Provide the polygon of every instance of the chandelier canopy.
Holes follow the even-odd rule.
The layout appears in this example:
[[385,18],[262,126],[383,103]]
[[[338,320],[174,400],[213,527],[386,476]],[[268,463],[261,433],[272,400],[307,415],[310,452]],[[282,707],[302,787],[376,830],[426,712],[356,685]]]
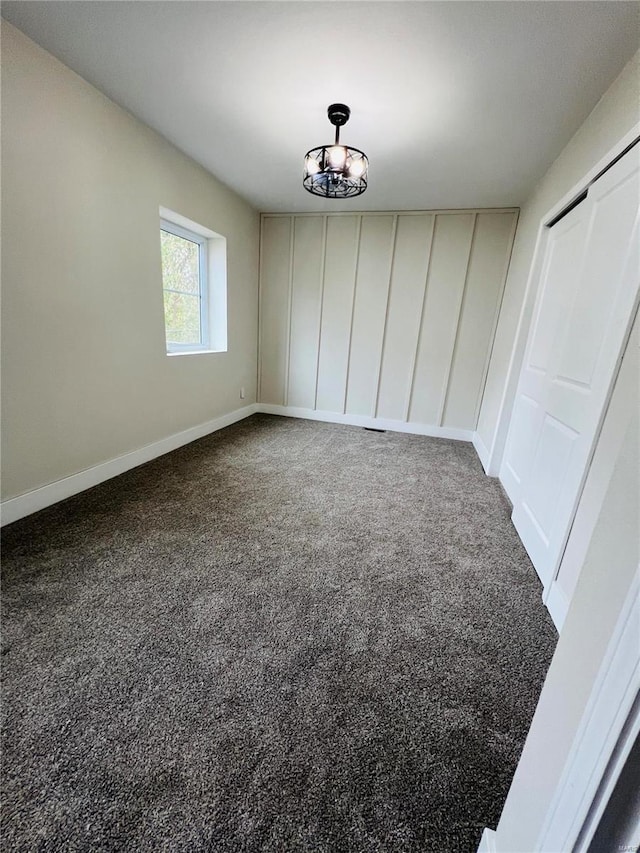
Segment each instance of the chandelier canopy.
[[304,158],[303,187],[311,193],[327,198],[350,198],[361,194],[367,189],[368,159],[362,150],[339,144],[340,127],[346,123],[350,116],[350,107],[338,103],[328,106],[329,121],[336,127],[334,144],[320,146],[309,150]]

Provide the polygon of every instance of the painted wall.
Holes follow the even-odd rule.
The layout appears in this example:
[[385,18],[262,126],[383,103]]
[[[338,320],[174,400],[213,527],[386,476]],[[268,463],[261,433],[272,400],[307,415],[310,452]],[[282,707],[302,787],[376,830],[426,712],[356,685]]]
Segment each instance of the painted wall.
[[[255,400],[257,364],[257,295],[259,216],[250,206],[154,132],[120,108],[5,21],[2,25],[2,318],[3,498],[16,496],[234,410]],[[166,356],[159,236],[159,206],[165,206],[228,238],[228,351],[220,354]],[[239,401],[240,385],[246,388],[246,401]]]
[[260,311],[260,402],[277,406],[420,425],[445,430],[473,430],[476,424],[517,218],[516,210],[494,211],[305,215],[263,215],[262,220]]
[[[493,451],[494,460],[489,473],[496,475],[499,470],[516,389],[535,297],[533,290],[525,297],[528,276],[531,266],[541,218],[640,120],[640,51],[630,61],[600,100],[590,115],[552,165],[521,210],[505,291],[477,427],[478,436],[485,449],[485,461]],[[519,320],[522,328],[517,336]]]
[[625,353],[585,487],[586,499],[599,493],[602,480],[608,473],[603,500],[598,503],[599,510],[591,531],[584,562],[520,760],[498,826],[495,840],[497,853],[528,853],[538,849],[537,842],[613,631],[639,564],[638,518],[640,514],[640,327],[638,321]]

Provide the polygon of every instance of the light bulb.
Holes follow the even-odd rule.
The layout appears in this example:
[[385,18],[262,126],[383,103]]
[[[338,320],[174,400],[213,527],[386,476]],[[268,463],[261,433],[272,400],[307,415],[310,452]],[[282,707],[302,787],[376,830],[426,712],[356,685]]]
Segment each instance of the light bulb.
[[364,159],[359,159],[352,161],[349,167],[349,173],[350,177],[357,178],[361,177],[365,170],[365,163]]
[[330,164],[332,168],[340,169],[344,167],[346,156],[346,149],[342,146],[336,145],[329,148],[327,152]]
[[305,166],[306,174],[309,175],[317,174],[320,170],[320,167],[318,163],[315,158],[311,156],[307,156],[305,162]]

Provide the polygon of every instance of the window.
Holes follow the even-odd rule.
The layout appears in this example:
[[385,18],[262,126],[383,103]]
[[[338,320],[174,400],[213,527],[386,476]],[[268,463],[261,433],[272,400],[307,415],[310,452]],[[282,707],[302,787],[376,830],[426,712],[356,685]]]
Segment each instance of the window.
[[166,346],[168,354],[217,351],[226,350],[226,242],[224,238],[172,212],[161,209],[160,234]]
[[208,349],[207,274],[207,250],[206,239],[166,221],[161,221],[161,248],[166,338],[168,351]]

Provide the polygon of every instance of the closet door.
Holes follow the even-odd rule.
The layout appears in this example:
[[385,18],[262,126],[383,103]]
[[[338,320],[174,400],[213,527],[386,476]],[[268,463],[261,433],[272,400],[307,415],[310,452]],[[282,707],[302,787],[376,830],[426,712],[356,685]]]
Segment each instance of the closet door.
[[628,332],[639,290],[640,260],[639,206],[640,192],[639,145],[635,147],[590,187],[586,198],[549,230],[537,302],[518,387],[501,477],[514,506],[512,520],[545,587],[549,585],[560,561]]

